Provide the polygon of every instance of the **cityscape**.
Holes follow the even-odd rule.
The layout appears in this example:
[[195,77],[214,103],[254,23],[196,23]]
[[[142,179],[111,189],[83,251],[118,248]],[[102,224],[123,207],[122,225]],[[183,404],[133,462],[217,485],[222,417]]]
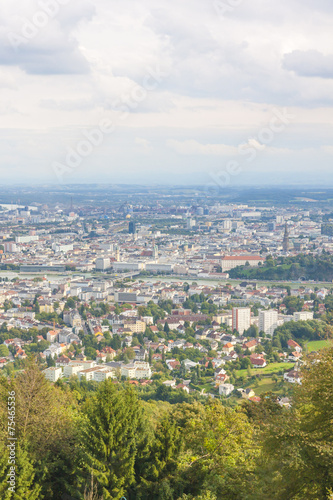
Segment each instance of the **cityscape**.
[[332,181],[333,133],[333,64],[332,43],[333,3],[327,0],[182,0],[18,0],[0,4],[0,500],[333,500],[333,185]]
[[[62,203],[50,205],[32,202],[31,206],[7,204],[1,206],[1,289],[2,369],[9,374],[34,352],[47,367],[42,371],[51,382],[76,376],[87,381],[125,380],[145,386],[158,383],[204,397],[229,397],[233,404],[250,390],[251,400],[259,400],[264,387],[281,396],[281,404],[289,405],[289,383],[300,383],[303,354],[328,343],[329,335],[326,319],[333,302],[332,281],[333,214],[329,205],[320,207],[306,200],[293,205],[265,206],[230,203],[222,204],[212,198],[199,205],[194,196],[181,204],[170,194],[166,201],[155,193],[156,200],[145,205],[129,203],[126,195],[116,204],[106,202],[104,207],[86,204],[76,206],[71,195],[69,207]],[[294,324],[305,325],[311,330],[310,337],[293,335]],[[318,279],[323,258],[329,258],[324,275]],[[264,375],[259,382],[254,375],[261,367]]]
[[[36,369],[43,379],[63,390],[68,387],[81,393],[95,391],[109,381],[114,387],[130,385],[141,399],[171,405],[220,401],[225,408],[243,407],[244,403],[259,405],[268,397],[282,410],[290,412],[293,406],[293,391],[296,386],[301,386],[308,360],[330,345],[332,334],[331,320],[333,311],[333,213],[330,201],[314,201],[308,189],[289,201],[255,203],[220,202],[218,197],[200,197],[200,192],[189,194],[181,200],[170,192],[161,195],[151,187],[145,202],[123,186],[123,194],[99,204],[95,200],[75,201],[83,196],[79,187],[66,196],[69,201],[43,203],[29,200],[29,204],[3,203],[0,214],[0,280],[0,365],[2,376],[20,380],[20,374]],[[18,188],[22,201],[26,195]]]

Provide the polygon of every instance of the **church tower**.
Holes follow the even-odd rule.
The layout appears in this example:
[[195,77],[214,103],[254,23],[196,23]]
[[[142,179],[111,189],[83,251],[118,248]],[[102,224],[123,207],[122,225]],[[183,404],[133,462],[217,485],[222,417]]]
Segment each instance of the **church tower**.
[[286,222],[285,227],[285,231],[282,245],[283,247],[284,252],[288,252],[290,250],[290,246],[289,235],[288,226]]

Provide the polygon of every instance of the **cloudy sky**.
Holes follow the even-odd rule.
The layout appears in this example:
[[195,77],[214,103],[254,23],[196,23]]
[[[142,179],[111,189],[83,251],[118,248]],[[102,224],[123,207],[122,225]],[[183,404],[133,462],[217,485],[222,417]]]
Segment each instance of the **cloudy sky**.
[[208,185],[285,184],[332,185],[333,135],[333,5],[331,0],[183,0],[17,0],[13,2],[2,2],[0,8],[0,167],[2,183],[79,183],[83,182],[195,184]]

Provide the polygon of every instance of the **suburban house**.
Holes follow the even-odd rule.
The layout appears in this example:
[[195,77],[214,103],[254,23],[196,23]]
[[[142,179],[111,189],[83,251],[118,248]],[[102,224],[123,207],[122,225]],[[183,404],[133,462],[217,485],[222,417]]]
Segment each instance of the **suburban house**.
[[288,347],[299,353],[303,352],[301,347],[298,343],[291,339],[287,342]]
[[243,345],[243,349],[248,350],[252,352],[254,351],[258,343],[259,342],[255,339],[249,341],[244,343]]
[[301,384],[302,382],[302,376],[300,372],[295,370],[291,370],[291,371],[285,373],[284,376],[284,380],[290,383],[296,383]]
[[226,397],[230,395],[234,390],[235,389],[233,385],[231,384],[225,383],[220,385],[219,386],[219,394]]
[[250,360],[254,368],[263,368],[268,365],[267,364],[265,359],[261,357],[252,357],[251,355]]
[[225,344],[222,348],[222,352],[226,354],[228,354],[234,350],[234,345],[229,342]]

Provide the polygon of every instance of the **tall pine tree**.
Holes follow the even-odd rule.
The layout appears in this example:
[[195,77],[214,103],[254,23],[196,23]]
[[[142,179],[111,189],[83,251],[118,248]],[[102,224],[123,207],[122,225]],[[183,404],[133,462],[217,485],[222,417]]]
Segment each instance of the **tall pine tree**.
[[134,468],[140,436],[140,431],[142,420],[142,407],[136,395],[130,386],[119,390],[110,379],[101,384],[97,393],[90,397],[86,403],[84,411],[86,417],[83,432],[83,439],[88,467],[96,480],[99,494],[103,495],[104,500],[114,499],[119,500],[125,495],[127,490],[135,482],[135,473]]
[[[9,458],[9,449],[4,443],[0,450],[0,498],[3,500],[36,500],[40,499],[41,487],[35,480],[34,468],[32,464],[29,460],[27,452],[19,445],[16,446],[15,455],[15,465],[11,465]],[[14,481],[15,485],[12,486],[8,481],[13,470],[11,467],[15,467]]]

